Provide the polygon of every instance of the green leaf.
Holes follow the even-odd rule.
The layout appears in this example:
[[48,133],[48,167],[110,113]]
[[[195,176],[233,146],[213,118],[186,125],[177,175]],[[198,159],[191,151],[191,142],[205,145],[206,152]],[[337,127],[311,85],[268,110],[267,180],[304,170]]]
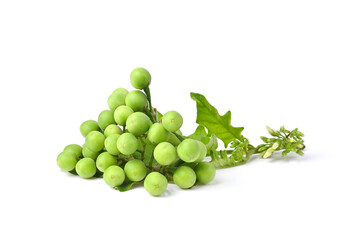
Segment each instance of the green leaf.
[[117,187],[115,187],[115,189],[121,191],[119,192],[124,192],[130,190],[134,184],[138,183],[136,182],[126,182],[128,183],[123,183],[123,184]]
[[186,138],[189,138],[203,142],[205,144],[207,144],[210,140],[210,138],[208,136],[204,126],[200,125],[198,125],[198,126],[193,134],[190,135]]
[[153,152],[155,147],[156,146],[151,143],[151,142],[147,140],[146,142],[144,154],[144,162],[145,164],[149,164],[152,163],[153,157]]
[[218,142],[215,134],[212,134],[209,141],[206,145],[207,149],[207,155],[210,156],[211,151],[216,151],[216,150],[218,147]]
[[216,108],[211,105],[203,95],[196,93],[191,93],[191,98],[196,101],[197,105],[197,117],[196,122],[201,125],[205,126],[208,130],[210,134],[214,134],[220,139],[224,142],[225,147],[227,147],[229,143],[235,139],[235,138],[240,139],[242,130],[245,128],[241,127],[233,127],[231,124],[231,113],[229,110],[224,116],[220,116]]

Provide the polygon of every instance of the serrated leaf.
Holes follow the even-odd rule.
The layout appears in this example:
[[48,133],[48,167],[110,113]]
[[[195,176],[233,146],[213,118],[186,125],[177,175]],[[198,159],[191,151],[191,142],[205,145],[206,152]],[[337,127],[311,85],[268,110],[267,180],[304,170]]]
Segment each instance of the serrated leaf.
[[196,122],[201,125],[205,126],[208,130],[210,134],[214,134],[220,139],[224,142],[225,147],[227,147],[229,143],[235,139],[235,138],[240,139],[242,130],[243,132],[244,127],[233,127],[231,124],[231,112],[229,111],[223,116],[219,115],[217,109],[211,105],[203,95],[196,93],[191,93],[191,98],[196,101],[197,105],[197,118]]
[[208,136],[204,126],[198,125],[198,126],[193,134],[192,134],[187,137],[193,139],[203,142],[205,144],[207,144],[210,140],[210,138]]

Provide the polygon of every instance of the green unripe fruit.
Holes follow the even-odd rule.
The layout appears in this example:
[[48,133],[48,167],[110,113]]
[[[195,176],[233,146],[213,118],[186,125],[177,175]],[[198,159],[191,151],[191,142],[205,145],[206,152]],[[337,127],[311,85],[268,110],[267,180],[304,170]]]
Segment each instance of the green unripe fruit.
[[162,124],[167,131],[173,132],[177,131],[181,127],[183,123],[183,119],[181,115],[178,112],[174,111],[170,111],[166,113],[165,113],[162,118]]
[[173,179],[176,185],[177,185],[181,188],[186,189],[191,187],[195,184],[196,180],[196,175],[193,169],[187,166],[181,166],[175,171],[173,175]]
[[148,138],[151,143],[155,144],[159,144],[159,143],[167,141],[168,131],[163,127],[161,123],[154,123],[149,129],[148,134]]
[[205,144],[200,141],[196,140],[196,141],[198,144],[200,148],[200,154],[196,161],[194,162],[199,162],[203,161],[206,156],[207,152],[207,148],[206,148]]
[[145,164],[144,165],[143,161],[134,159],[135,160],[128,161],[125,166],[124,169],[126,176],[129,180],[136,182],[143,180],[146,175],[147,171]]
[[116,165],[114,165],[107,168],[103,175],[104,180],[109,186],[113,188],[119,186],[123,183],[125,179],[125,175],[124,170],[120,167]]
[[127,94],[123,93],[119,91],[115,91],[117,92],[113,92],[109,97],[107,102],[110,109],[114,111],[117,107],[125,104],[125,98]]
[[116,124],[115,120],[114,119],[114,115],[113,117],[114,112],[110,110],[105,110],[101,112],[98,117],[98,123],[99,127],[103,130],[105,130],[106,127],[111,124]]
[[67,145],[64,149],[63,151],[68,151],[73,152],[76,156],[78,158],[82,156],[82,147],[80,145],[76,144],[69,144],[71,145]]
[[126,121],[129,116],[135,112],[129,107],[127,106],[120,106],[118,107],[117,107],[114,113],[114,118],[117,124],[122,125],[120,126],[124,126],[126,125]]
[[97,152],[101,151],[104,147],[105,136],[100,132],[96,131],[91,131],[87,136],[85,140],[85,146],[90,150],[94,152]]
[[149,86],[149,85],[151,81],[151,76],[149,72],[145,69],[143,68],[136,68],[131,72],[130,79],[132,86],[137,89],[143,89]]
[[60,153],[57,158],[57,164],[59,167],[61,169],[65,171],[70,171],[74,169],[77,163],[77,158],[75,154],[75,153],[69,151],[65,151],[61,153]]
[[206,184],[212,181],[214,178],[216,174],[216,170],[214,166],[211,163],[207,162],[201,162],[194,168],[197,178],[197,179],[200,183],[205,184]]
[[114,90],[113,93],[118,92],[125,93],[123,94],[127,94],[130,92],[124,88],[118,88]]
[[168,182],[165,176],[158,172],[150,172],[152,173],[148,174],[144,181],[144,186],[147,191],[152,195],[154,196],[158,196],[162,194],[167,188],[168,184]]
[[117,159],[113,156],[107,152],[103,152],[97,157],[96,164],[97,168],[102,172],[103,172],[109,167],[117,164]]
[[104,131],[105,138],[106,137],[107,137],[112,134],[121,134],[123,133],[122,129],[121,129],[115,124],[112,124],[108,125]]
[[139,111],[143,111],[145,107],[147,104],[147,99],[146,95],[142,92],[137,90],[133,90],[127,94],[125,101],[126,101],[126,105],[130,107],[133,111],[137,112]]
[[90,158],[82,158],[82,159],[78,161],[75,168],[78,175],[83,178],[89,178],[93,177],[96,173],[97,169],[96,168],[96,164],[94,160]]
[[99,127],[97,122],[93,120],[88,120],[84,122],[80,125],[80,131],[82,135],[82,136],[86,137],[91,131],[99,131],[100,128]]
[[177,147],[181,142],[174,133],[168,132],[167,137],[167,142],[168,142]]
[[168,165],[174,162],[178,159],[176,148],[171,144],[167,142],[161,142],[155,147],[154,152],[154,157],[157,162],[161,165]]
[[180,143],[177,148],[177,151],[179,158],[186,162],[193,162],[197,160],[199,158],[201,149],[197,141],[192,139],[186,139]]
[[134,153],[137,150],[138,146],[138,141],[136,137],[131,133],[123,133],[118,139],[117,143],[117,147],[120,152],[125,155],[129,155]]
[[106,151],[112,155],[118,155],[120,153],[117,147],[117,141],[120,135],[118,134],[111,134],[105,139],[105,143],[104,143]]
[[150,126],[150,118],[145,114],[141,112],[135,112],[129,116],[126,122],[126,125],[129,132],[137,136],[139,136],[147,132]]
[[96,160],[97,156],[98,158],[99,152],[97,152],[93,151],[86,147],[86,145],[84,144],[82,149],[82,153],[84,157],[94,159],[92,160]]

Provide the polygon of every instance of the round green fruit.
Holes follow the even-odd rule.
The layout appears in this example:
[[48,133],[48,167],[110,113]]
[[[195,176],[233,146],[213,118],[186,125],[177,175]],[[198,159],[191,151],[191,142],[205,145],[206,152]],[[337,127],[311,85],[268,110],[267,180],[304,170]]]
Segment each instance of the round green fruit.
[[116,124],[115,120],[114,119],[114,115],[113,117],[114,112],[110,110],[105,110],[101,112],[98,117],[98,123],[99,127],[103,130],[105,130],[105,128],[111,124]]
[[80,125],[80,131],[82,135],[82,136],[86,137],[91,131],[99,131],[100,128],[99,127],[97,122],[93,120],[88,120],[84,122]]
[[73,152],[76,156],[78,158],[82,156],[82,147],[80,145],[76,144],[69,144],[71,145],[67,145],[64,149],[63,151],[68,151]]
[[138,90],[133,90],[127,94],[125,101],[126,101],[126,105],[130,107],[133,111],[137,112],[139,111],[143,111],[147,104],[147,99],[146,95],[142,92]]
[[165,142],[161,142],[155,147],[154,152],[154,157],[157,162],[161,165],[169,165],[176,161],[178,158],[176,149],[171,143]]
[[117,92],[113,92],[109,97],[107,102],[110,109],[114,111],[117,107],[125,104],[125,98],[127,94],[123,93],[119,91],[115,91]]
[[132,86],[137,89],[143,89],[149,86],[151,82],[151,76],[149,72],[146,69],[142,68],[136,68],[131,72],[130,79]]
[[167,141],[168,133],[168,131],[163,127],[161,123],[154,123],[154,124],[150,126],[148,133],[148,139],[151,143],[155,144],[159,144],[159,143]]
[[118,107],[117,107],[114,113],[114,118],[117,124],[122,125],[120,126],[124,126],[126,125],[126,121],[129,116],[135,112],[128,106],[120,106]]
[[107,168],[103,175],[104,180],[106,183],[108,185],[113,188],[119,186],[123,183],[125,179],[125,175],[124,170],[120,167],[116,165],[114,165]]
[[104,143],[106,151],[112,155],[118,155],[120,153],[117,147],[117,141],[120,135],[118,134],[111,134],[105,139],[105,143]]
[[174,111],[168,111],[170,112],[165,113],[162,118],[162,124],[166,130],[170,131],[171,132],[175,132],[178,130],[179,130],[183,123],[183,119],[181,115],[178,112]]
[[214,166],[211,163],[207,162],[201,162],[196,166],[194,170],[195,170],[197,178],[198,181],[203,184],[206,184],[210,182],[214,179],[216,174],[216,170]]
[[61,169],[65,171],[70,171],[74,169],[77,163],[77,158],[75,153],[69,151],[65,151],[61,153],[60,153],[57,158],[57,164],[59,167]]
[[195,184],[196,180],[196,174],[193,169],[187,166],[181,166],[175,171],[173,175],[173,179],[176,185],[177,185],[181,188],[186,189],[190,188]]
[[178,145],[177,150],[177,151],[179,158],[186,162],[193,162],[197,160],[199,158],[201,149],[197,141],[192,139],[185,139]]
[[100,132],[96,131],[91,131],[87,136],[85,140],[85,146],[90,150],[94,152],[97,152],[101,151],[104,147],[105,136]]
[[124,168],[125,173],[127,178],[132,181],[137,182],[143,180],[146,175],[147,171],[145,164],[140,160],[135,159],[127,162]]
[[96,168],[96,164],[94,160],[90,158],[81,158],[77,163],[75,168],[78,175],[83,178],[89,178],[93,177],[96,173],[97,169]]
[[117,159],[113,156],[107,152],[103,152],[97,157],[96,164],[97,168],[102,172],[103,172],[109,167],[117,164]]
[[168,183],[168,182],[165,176],[158,172],[150,172],[152,173],[148,174],[144,181],[144,186],[147,191],[152,195],[154,196],[158,196],[162,194],[167,189]]
[[120,128],[115,124],[112,124],[108,125],[104,131],[105,138],[106,137],[107,137],[112,134],[122,134],[123,132],[121,128]]
[[120,152],[125,155],[129,155],[134,153],[137,150],[138,146],[138,141],[136,137],[131,133],[124,133],[118,138],[117,143],[117,147]]
[[139,136],[147,132],[150,126],[150,118],[145,114],[141,112],[136,112],[132,114],[127,118],[126,124],[128,131],[136,136]]

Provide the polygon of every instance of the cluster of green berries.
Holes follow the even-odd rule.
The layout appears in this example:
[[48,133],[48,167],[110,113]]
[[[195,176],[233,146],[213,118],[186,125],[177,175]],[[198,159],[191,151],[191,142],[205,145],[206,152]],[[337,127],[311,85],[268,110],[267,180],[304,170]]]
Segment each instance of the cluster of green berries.
[[[112,188],[116,188],[128,182],[143,182],[146,190],[151,194],[155,196],[161,195],[166,189],[170,181],[184,189],[189,189],[198,183],[207,184],[215,178],[215,169],[213,165],[203,161],[207,153],[207,149],[204,143],[193,139],[183,138],[180,129],[183,123],[183,117],[176,111],[169,111],[163,115],[152,109],[151,104],[150,92],[148,88],[151,82],[151,75],[145,68],[137,68],[132,71],[130,78],[132,86],[138,90],[129,91],[123,88],[116,89],[108,98],[108,104],[109,110],[105,110],[100,113],[97,120],[87,120],[81,124],[80,131],[85,140],[84,145],[71,144],[65,147],[57,158],[57,165],[63,170],[78,175],[83,178],[103,177],[105,182]],[[149,143],[153,150],[151,160],[146,159],[146,148]],[[172,172],[171,177],[168,175]]]

